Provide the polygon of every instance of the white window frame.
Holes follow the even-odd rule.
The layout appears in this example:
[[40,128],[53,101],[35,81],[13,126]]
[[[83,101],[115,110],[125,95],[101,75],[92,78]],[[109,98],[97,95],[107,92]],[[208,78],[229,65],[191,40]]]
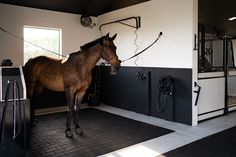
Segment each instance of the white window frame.
[[[54,57],[60,59],[62,58],[62,30],[58,28],[41,27],[37,26],[32,26],[24,25],[23,32],[25,36],[25,28],[41,29],[46,30],[54,30],[59,31],[59,48],[58,46],[59,51],[57,52],[51,50],[42,46],[39,45],[41,44],[38,44],[37,46],[37,44],[27,40],[27,38],[26,40],[24,36],[24,38],[25,42],[24,40],[24,51],[23,49],[24,55],[24,62],[28,62],[27,61],[25,58],[25,43],[30,43],[28,44],[33,43],[31,44],[32,46],[36,45],[36,47],[40,48],[41,47],[42,51],[46,51],[50,54],[54,54],[52,53],[56,54],[55,53],[59,55],[55,55],[58,57]],[[35,55],[34,57],[36,57]]]

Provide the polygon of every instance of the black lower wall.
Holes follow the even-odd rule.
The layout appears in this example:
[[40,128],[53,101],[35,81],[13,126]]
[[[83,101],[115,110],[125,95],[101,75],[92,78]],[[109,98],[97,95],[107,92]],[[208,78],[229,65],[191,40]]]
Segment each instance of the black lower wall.
[[[57,92],[46,89],[44,89],[40,95],[36,98],[35,103],[35,109],[51,108],[52,107],[66,106],[67,104],[67,102],[65,92]],[[82,103],[87,103],[88,101],[88,93],[92,93],[92,90],[89,88],[87,91],[86,95],[85,95]],[[92,82],[91,87],[91,89],[94,84]]]
[[[192,69],[161,68],[150,68],[146,67],[142,68],[138,67],[121,67],[117,75],[113,76],[109,74],[110,67],[102,67],[101,94],[101,102],[107,105],[117,107],[144,114],[161,118],[168,120],[186,124],[191,125],[192,123]],[[158,86],[158,81],[162,75],[170,75],[174,83],[174,92],[172,96],[167,96],[167,105],[165,111],[161,113],[157,111],[157,101],[159,93]],[[137,77],[138,73],[147,77],[143,80]]]

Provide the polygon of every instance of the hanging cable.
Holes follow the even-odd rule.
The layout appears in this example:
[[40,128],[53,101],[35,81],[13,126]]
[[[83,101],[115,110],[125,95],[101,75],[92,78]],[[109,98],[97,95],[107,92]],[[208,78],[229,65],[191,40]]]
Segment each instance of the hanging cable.
[[120,62],[124,62],[129,60],[139,55],[147,50],[155,44],[163,34],[164,33],[160,32],[156,40],[144,49],[138,53],[137,53],[134,55]]
[[[137,28],[134,32],[135,34],[135,38],[134,42],[135,48],[134,54],[136,55],[137,53],[137,49],[138,51],[139,47],[137,43],[138,36],[137,32],[138,30]],[[138,66],[137,62],[139,58],[137,55],[136,58],[134,62],[136,66]]]
[[99,30],[100,34],[101,38],[102,36],[102,30]]
[[[23,41],[35,46],[44,50],[52,53],[65,58],[69,58],[68,57],[53,51],[47,49],[43,47],[37,45],[33,43],[23,39],[23,38],[20,37],[6,30],[1,27],[0,26],[0,30],[14,37],[19,40]],[[120,62],[124,62],[129,60],[139,55],[144,52],[155,44],[159,39],[162,35],[164,33],[160,32],[157,38],[154,42],[138,53],[137,53],[134,55]],[[102,31],[100,31],[100,32],[102,36]]]

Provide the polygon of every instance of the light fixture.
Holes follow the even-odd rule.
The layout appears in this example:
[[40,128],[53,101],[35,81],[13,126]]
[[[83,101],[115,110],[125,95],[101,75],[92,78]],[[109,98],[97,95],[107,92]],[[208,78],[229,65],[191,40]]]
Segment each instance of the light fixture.
[[231,21],[236,20],[236,19],[235,15],[234,17],[231,17],[227,20]]

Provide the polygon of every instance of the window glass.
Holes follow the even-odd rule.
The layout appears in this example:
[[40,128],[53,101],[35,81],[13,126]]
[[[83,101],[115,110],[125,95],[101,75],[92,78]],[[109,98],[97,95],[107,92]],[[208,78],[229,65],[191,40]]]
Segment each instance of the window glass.
[[60,29],[48,28],[42,28],[27,26],[25,26],[24,29],[24,41],[25,39],[24,46],[24,63],[25,63],[31,58],[42,55],[51,57],[56,58],[60,58],[61,52],[61,31]]

